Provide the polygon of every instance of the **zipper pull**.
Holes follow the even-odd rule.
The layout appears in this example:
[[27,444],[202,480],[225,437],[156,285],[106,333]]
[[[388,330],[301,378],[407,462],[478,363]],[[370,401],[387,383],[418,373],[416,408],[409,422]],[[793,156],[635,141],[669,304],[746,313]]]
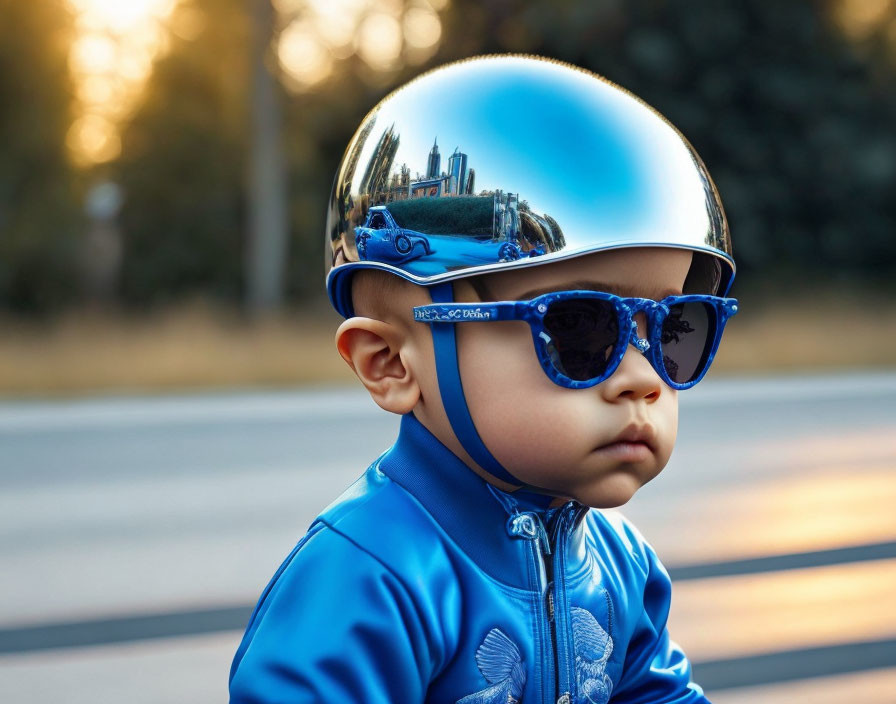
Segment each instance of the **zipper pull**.
[[516,513],[508,519],[507,526],[507,530],[509,534],[515,537],[521,537],[528,540],[533,540],[539,538],[540,533],[539,531],[537,517],[531,513]]
[[548,616],[549,621],[553,621],[554,619],[555,608],[554,605],[553,582],[548,584],[546,595],[547,606]]

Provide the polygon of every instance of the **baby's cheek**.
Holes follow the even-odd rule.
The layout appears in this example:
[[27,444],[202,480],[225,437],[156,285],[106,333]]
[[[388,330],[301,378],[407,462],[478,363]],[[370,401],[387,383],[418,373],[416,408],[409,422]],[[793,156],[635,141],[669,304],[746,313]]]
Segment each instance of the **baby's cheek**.
[[514,464],[540,446],[545,434],[552,432],[552,424],[544,415],[553,402],[553,396],[561,389],[553,384],[543,372],[538,362],[527,324],[499,324],[478,326],[470,325],[458,333],[458,343],[460,367],[465,396],[478,431],[489,448],[500,459]]
[[[566,474],[569,467],[577,465],[588,435],[581,420],[571,413],[570,404],[558,403],[558,398],[553,394],[540,394],[528,388],[526,392],[510,397],[504,407],[506,414],[503,421],[496,415],[489,415],[487,431],[489,446],[497,459],[506,467],[512,467],[516,476],[528,483],[553,488],[560,475]],[[554,387],[561,392],[565,390]]]
[[652,415],[652,419],[658,433],[661,445],[657,451],[663,467],[671,455],[677,438],[678,420],[678,406],[677,391],[667,388],[663,390],[666,396],[657,403],[661,406]]
[[502,322],[498,323],[471,323],[458,325],[457,334],[461,376],[466,391],[468,385],[478,387],[474,390],[489,389],[490,393],[506,396],[514,389],[527,384],[535,372],[540,370],[528,326],[521,322]]

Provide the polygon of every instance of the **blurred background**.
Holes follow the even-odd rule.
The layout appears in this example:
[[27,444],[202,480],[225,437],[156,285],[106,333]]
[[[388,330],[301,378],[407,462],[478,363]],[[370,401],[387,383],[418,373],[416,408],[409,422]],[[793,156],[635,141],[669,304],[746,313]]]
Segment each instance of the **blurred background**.
[[[683,399],[681,442],[669,470],[625,508],[657,546],[678,582],[672,632],[686,647],[714,702],[842,701],[848,693],[864,702],[896,702],[896,522],[893,516],[896,413],[896,0],[736,0],[552,0],[0,0],[0,604],[0,700],[17,702],[84,701],[208,702],[225,700],[227,668],[253,602],[277,564],[315,515],[388,443],[396,424],[355,391],[331,341],[337,321],[322,291],[325,204],[342,151],[364,115],[384,94],[430,66],[482,53],[523,52],[555,57],[597,71],[645,99],[678,126],[705,160],[727,208],[738,267],[733,293],[742,300],[709,379]],[[345,421],[361,429],[353,446],[334,454]]]

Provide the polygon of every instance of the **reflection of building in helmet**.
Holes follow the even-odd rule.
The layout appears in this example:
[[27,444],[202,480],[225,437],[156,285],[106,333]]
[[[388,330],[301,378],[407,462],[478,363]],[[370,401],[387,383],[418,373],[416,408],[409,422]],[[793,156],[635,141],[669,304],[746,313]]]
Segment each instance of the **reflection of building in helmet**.
[[456,147],[454,153],[449,157],[448,166],[448,192],[454,194],[463,194],[466,183],[467,159],[467,155],[459,151]]
[[475,170],[468,167],[468,156],[457,147],[448,159],[448,172],[440,172],[441,157],[436,139],[428,155],[425,176],[418,173],[412,181],[410,168],[405,163],[385,181],[384,176],[391,168],[399,142],[398,136],[391,127],[381,138],[375,149],[360,185],[360,191],[371,194],[371,202],[375,205],[387,204],[397,201],[416,198],[472,195],[475,182]]
[[[410,168],[405,162],[387,178],[394,162],[400,140],[392,125],[381,135],[360,183],[360,190],[368,199],[353,214],[361,223],[370,206],[388,205],[401,227],[416,232],[443,235],[487,237],[496,242],[509,243],[516,258],[525,253],[536,254],[558,250],[564,243],[562,232],[556,221],[546,215],[542,216],[532,211],[526,201],[520,201],[519,194],[503,190],[485,191],[474,197],[475,170],[468,167],[468,155],[457,146],[448,159],[447,172],[439,172],[441,157],[436,138],[428,155],[426,174],[412,179]],[[420,202],[434,200],[444,201],[439,204]],[[458,200],[453,204],[444,199]]]
[[426,179],[433,179],[438,177],[440,172],[440,154],[437,143],[437,137],[429,154],[426,175]]
[[382,135],[364,173],[360,186],[361,193],[369,193],[375,205],[385,200],[388,179],[400,142],[400,136],[395,133],[393,123]]
[[402,164],[399,171],[394,173],[391,178],[385,200],[386,203],[407,198],[411,181],[410,176],[410,169],[406,164]]
[[517,242],[519,231],[518,195],[497,189],[494,196],[494,216],[495,220],[494,235],[496,239],[513,242]]
[[527,200],[519,200],[519,194],[496,190],[494,197],[495,218],[494,233],[495,239],[515,244],[519,253],[541,254],[558,250],[564,246],[565,242],[562,231],[558,223],[548,215],[540,215],[532,211]]

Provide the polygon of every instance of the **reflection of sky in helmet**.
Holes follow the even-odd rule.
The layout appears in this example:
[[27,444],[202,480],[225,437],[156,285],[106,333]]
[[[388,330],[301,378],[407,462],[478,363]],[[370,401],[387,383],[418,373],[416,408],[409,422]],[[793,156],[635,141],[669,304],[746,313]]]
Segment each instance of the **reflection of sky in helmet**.
[[[392,124],[400,141],[392,171],[407,163],[412,179],[424,174],[433,140],[438,138],[442,172],[455,148],[468,155],[468,168],[475,169],[475,192],[499,189],[517,194],[537,213],[556,217],[573,249],[578,238],[594,238],[597,230],[610,241],[619,234],[624,240],[651,235],[666,241],[694,242],[694,235],[707,230],[706,209],[693,207],[703,201],[703,190],[688,152],[674,132],[636,100],[586,74],[564,70],[547,63],[535,66],[508,58],[509,63],[519,62],[520,70],[510,71],[503,61],[461,64],[442,74],[442,80],[421,80],[395,95],[379,113],[355,175],[355,189],[381,133]],[[564,94],[563,110],[553,109],[558,93]],[[545,80],[531,80],[541,71]]]

